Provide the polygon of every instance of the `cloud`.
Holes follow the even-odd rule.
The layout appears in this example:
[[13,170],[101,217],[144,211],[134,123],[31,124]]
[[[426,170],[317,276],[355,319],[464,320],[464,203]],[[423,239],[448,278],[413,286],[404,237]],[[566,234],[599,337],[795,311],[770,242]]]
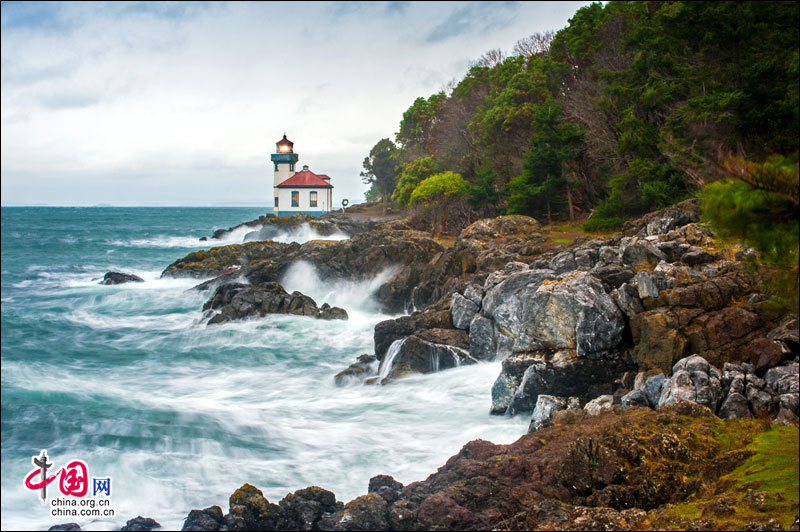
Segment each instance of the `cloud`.
[[465,34],[483,33],[508,24],[513,17],[518,7],[518,2],[481,2],[461,6],[452,11],[447,18],[432,29],[425,38],[425,42],[434,43],[458,37]]
[[[510,49],[519,37],[564,25],[580,4],[491,4],[412,3],[346,4],[334,15],[330,5],[313,3],[121,4],[87,3],[38,4],[29,13],[3,3],[0,58],[3,123],[1,181],[3,201],[71,205],[105,203],[194,205],[219,201],[250,201],[262,195],[269,198],[272,174],[268,156],[285,129],[305,163],[333,177],[335,198],[361,198],[366,187],[359,177],[363,158],[380,138],[392,138],[404,111],[418,97],[436,93],[446,80],[463,76],[468,62],[491,48]],[[434,46],[424,36],[437,34]]]
[[100,94],[83,92],[70,92],[56,91],[40,95],[39,100],[44,108],[54,110],[73,109],[77,109],[96,105],[104,100]]
[[392,2],[387,2],[386,7],[386,12],[393,13],[405,13],[408,8],[411,4],[411,1],[390,1]]

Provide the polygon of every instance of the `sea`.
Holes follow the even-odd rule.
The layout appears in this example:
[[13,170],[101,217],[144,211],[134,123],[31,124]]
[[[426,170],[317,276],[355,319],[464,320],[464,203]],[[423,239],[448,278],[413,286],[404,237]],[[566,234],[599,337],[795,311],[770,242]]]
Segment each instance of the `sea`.
[[[2,207],[2,454],[2,487],[0,522],[1,529],[44,530],[55,524],[76,522],[85,530],[117,530],[129,519],[140,515],[158,520],[165,529],[179,530],[190,509],[219,504],[227,513],[229,496],[244,483],[254,484],[272,503],[296,490],[315,484],[332,491],[344,503],[366,492],[370,477],[385,473],[406,484],[425,479],[469,441],[478,438],[509,444],[527,431],[526,419],[490,416],[490,389],[500,370],[500,363],[485,363],[402,379],[383,386],[355,383],[337,388],[333,377],[363,353],[373,353],[373,328],[377,322],[394,317],[381,313],[371,296],[391,272],[363,282],[322,282],[310,265],[300,262],[288,270],[283,286],[348,310],[347,322],[278,315],[206,327],[201,308],[208,295],[192,289],[201,280],[160,278],[165,267],[187,253],[221,244],[199,239],[266,213],[260,208]],[[47,502],[24,484],[36,468],[31,461],[45,449],[52,465],[48,476],[66,468],[47,488]],[[59,482],[76,491],[75,460],[85,464],[88,494],[83,497],[61,495]],[[145,282],[107,286],[98,284],[108,270],[139,275]],[[307,228],[275,239],[301,242],[321,237]],[[65,513],[63,499],[82,501],[77,516]],[[222,244],[241,243],[247,229],[236,231]],[[112,479],[107,486],[94,480]]]

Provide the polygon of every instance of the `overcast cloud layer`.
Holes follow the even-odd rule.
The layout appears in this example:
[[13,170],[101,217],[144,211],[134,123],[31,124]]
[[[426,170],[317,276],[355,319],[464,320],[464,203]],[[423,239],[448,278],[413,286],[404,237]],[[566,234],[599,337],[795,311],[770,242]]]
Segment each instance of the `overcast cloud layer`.
[[212,205],[254,202],[271,203],[272,169],[268,160],[284,130],[295,144],[301,163],[333,177],[335,206],[345,197],[359,203],[366,188],[358,177],[363,159],[381,137],[393,138],[403,113],[416,98],[438,92],[450,79],[463,77],[470,62],[492,47],[509,51],[517,40],[538,31],[561,28],[584,2],[532,3],[503,2],[447,3],[390,2],[304,3],[18,3],[2,3],[2,140],[2,204],[95,205]]

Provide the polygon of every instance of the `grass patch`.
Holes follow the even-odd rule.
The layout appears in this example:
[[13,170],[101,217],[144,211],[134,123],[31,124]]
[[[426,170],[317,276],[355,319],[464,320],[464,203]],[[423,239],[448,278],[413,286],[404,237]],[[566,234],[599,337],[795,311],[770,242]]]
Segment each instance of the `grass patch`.
[[[770,519],[777,519],[784,529],[788,530],[798,512],[800,486],[798,464],[798,427],[770,426],[756,435],[744,449],[755,453],[730,473],[719,478],[714,485],[708,487],[713,492],[697,500],[687,502],[659,511],[658,525],[666,529],[678,529],[686,519],[692,520],[708,517],[703,515],[705,508],[723,498],[729,498],[735,506],[735,513],[723,516],[709,516],[717,521],[716,530],[740,530],[745,524],[755,521],[765,522]],[[721,428],[714,431],[722,449],[732,449],[738,447],[736,438],[750,436],[739,431],[729,431]],[[755,508],[748,499],[748,490],[765,493],[764,505]],[[748,432],[745,425],[742,432]]]

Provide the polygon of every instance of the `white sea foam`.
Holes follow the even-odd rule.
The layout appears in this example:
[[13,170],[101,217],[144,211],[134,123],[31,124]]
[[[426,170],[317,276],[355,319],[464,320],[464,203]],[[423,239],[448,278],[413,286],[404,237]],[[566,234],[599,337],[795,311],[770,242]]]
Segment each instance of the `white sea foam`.
[[[61,466],[65,458],[79,458],[88,462],[91,475],[112,476],[116,518],[93,521],[74,519],[86,530],[118,528],[128,519],[140,514],[154,517],[166,529],[180,529],[189,510],[225,503],[232,492],[246,482],[256,485],[273,503],[292,491],[311,485],[324,486],[345,502],[366,492],[369,477],[387,473],[405,483],[423,479],[475,437],[506,444],[518,438],[528,428],[526,419],[489,416],[490,389],[501,367],[499,363],[481,363],[398,380],[386,386],[335,387],[333,376],[361,354],[373,352],[373,325],[389,317],[376,312],[369,296],[392,275],[390,271],[363,282],[324,282],[308,263],[296,263],[286,272],[284,287],[345,308],[351,316],[346,322],[279,315],[206,327],[198,323],[202,304],[209,294],[186,289],[196,280],[158,278],[159,271],[124,270],[144,277],[145,283],[99,286],[92,271],[37,276],[37,283],[47,283],[66,312],[47,309],[37,318],[72,324],[71,342],[76,346],[99,344],[105,346],[55,366],[48,360],[3,360],[3,384],[21,390],[46,390],[68,404],[82,404],[93,410],[81,419],[58,419],[58,432],[51,435],[62,451],[50,454]],[[30,468],[30,460],[4,464],[3,528],[41,529],[44,523],[40,513],[30,516],[24,510],[36,501],[20,482]]]
[[286,243],[293,242],[303,243],[314,240],[325,240],[340,241],[350,238],[347,234],[339,232],[329,235],[323,235],[312,229],[308,223],[304,223],[295,229],[283,232],[272,238],[273,241]]
[[395,268],[388,268],[373,278],[361,281],[337,280],[331,280],[323,281],[314,267],[306,261],[298,261],[289,267],[281,280],[281,284],[287,292],[299,291],[315,300],[318,305],[325,303],[344,308],[349,312],[353,311],[371,313],[377,312],[377,305],[373,298],[376,291],[397,272]]
[[[198,237],[174,235],[157,235],[152,237],[124,240],[116,239],[105,242],[110,245],[122,247],[151,248],[183,248],[187,249],[208,248],[243,243],[247,234],[258,231],[262,226],[242,226],[226,234],[221,239],[210,238],[201,241]],[[294,242],[303,243],[313,240],[329,240],[338,241],[350,238],[346,234],[339,232],[329,235],[323,235],[312,228],[307,222],[294,229],[280,232],[270,240],[286,243]]]

